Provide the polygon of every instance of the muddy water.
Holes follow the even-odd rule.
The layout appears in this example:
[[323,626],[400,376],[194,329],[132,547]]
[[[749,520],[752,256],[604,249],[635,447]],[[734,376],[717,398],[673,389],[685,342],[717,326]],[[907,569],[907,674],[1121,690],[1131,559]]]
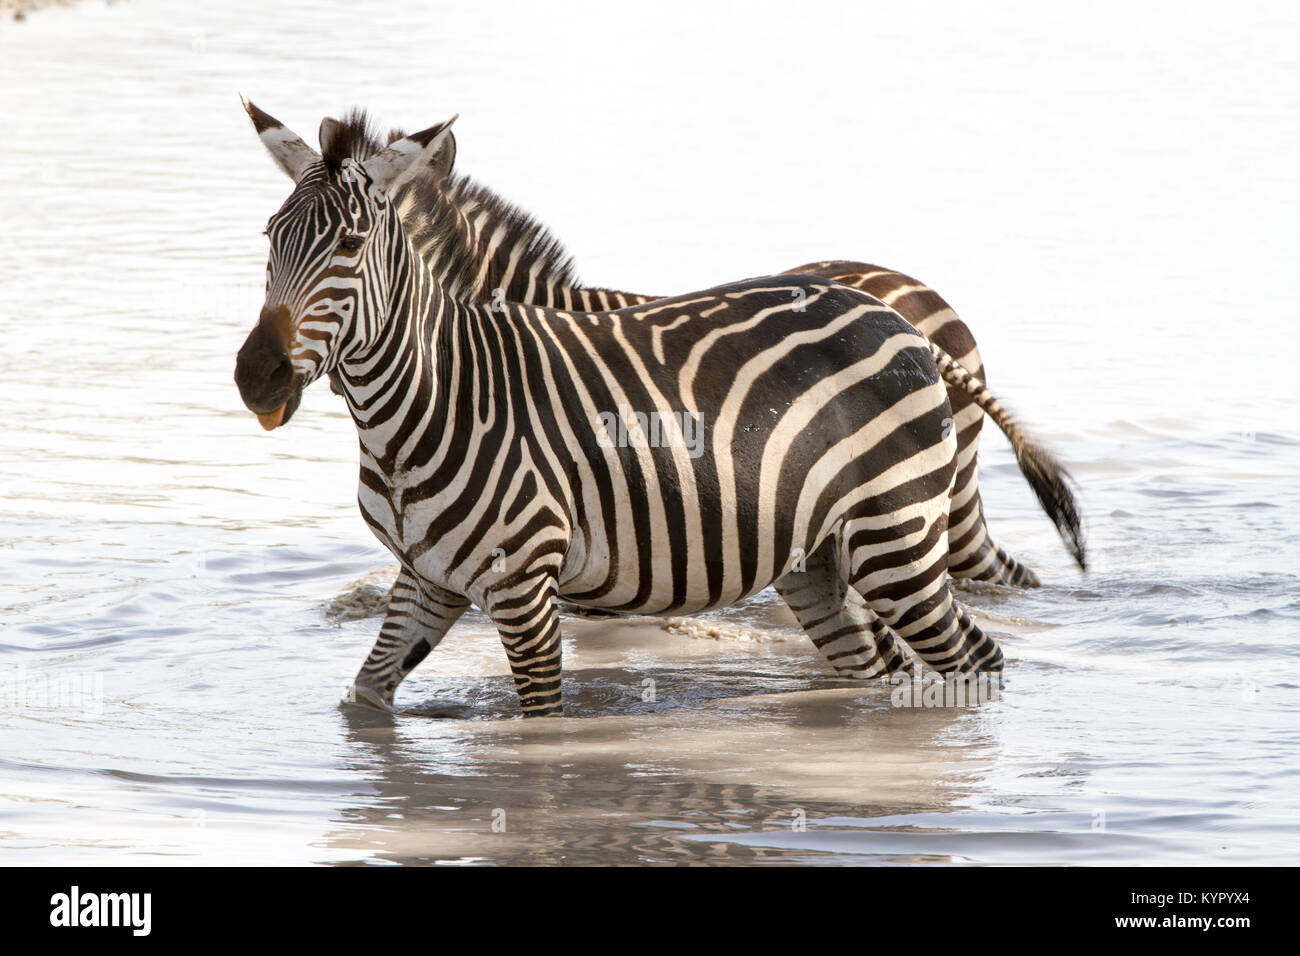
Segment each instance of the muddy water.
[[[690,12],[629,25],[598,5],[566,27],[570,57],[535,42],[556,29],[532,8],[482,15],[463,5],[384,4],[385,25],[322,14],[323,5],[230,3],[182,17],[160,2],[50,9],[1,27],[0,324],[0,853],[10,862],[986,862],[1155,863],[1295,861],[1300,780],[1299,391],[1285,356],[1299,304],[1295,17],[1285,6],[1254,5],[1230,23],[1104,9],[1065,18],[1030,6],[874,20],[841,12],[811,55],[774,15]],[[1000,698],[974,707],[895,708],[888,688],[835,681],[769,594],[693,628],[648,621],[566,620],[567,719],[521,722],[499,643],[482,617],[470,614],[401,689],[395,718],[336,706],[380,626],[366,611],[391,563],[354,510],[355,436],[336,399],[318,386],[288,428],[266,436],[241,406],[230,378],[234,354],[260,304],[264,222],[288,189],[249,132],[236,95],[241,89],[312,139],[321,115],[360,101],[411,127],[460,111],[460,164],[550,221],[592,281],[641,290],[677,292],[833,255],[874,259],[920,274],[953,301],[979,335],[995,388],[1062,452],[1083,487],[1096,567],[1084,577],[1072,568],[998,437],[986,439],[982,478],[995,536],[1049,582],[1035,593],[980,588],[961,595],[1009,656]]]

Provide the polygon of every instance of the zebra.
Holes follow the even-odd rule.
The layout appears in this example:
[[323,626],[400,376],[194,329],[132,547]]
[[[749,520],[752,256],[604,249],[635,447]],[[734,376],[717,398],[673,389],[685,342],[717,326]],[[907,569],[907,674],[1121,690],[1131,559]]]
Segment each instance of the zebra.
[[[560,244],[540,223],[483,185],[454,172],[455,138],[448,132],[448,142],[437,159],[398,199],[399,212],[417,249],[449,293],[477,300],[523,302],[555,308],[597,311],[646,304],[661,296],[579,285],[572,261]],[[984,413],[962,385],[948,385],[959,449],[949,528],[949,573],[954,577],[1020,587],[1040,587],[1038,574],[997,546],[989,532],[979,491],[977,454]],[[940,294],[907,274],[863,262],[826,260],[795,267],[786,273],[818,275],[865,290],[893,308],[979,380],[985,381],[984,365],[972,332]],[[359,160],[384,148],[364,110],[352,110],[342,122],[353,130]],[[1057,526],[1078,566],[1086,570],[1085,546],[1079,524],[1057,520]],[[387,140],[400,139],[401,131],[393,130]]]
[[[453,172],[456,144],[450,131],[445,145],[429,165],[414,172],[412,181],[394,194],[394,202],[416,249],[447,292],[460,296],[497,303],[505,299],[567,309],[600,310],[650,302],[660,297],[578,285],[571,258],[542,225],[487,188]],[[984,412],[961,383],[955,381],[947,386],[959,443],[958,470],[949,514],[949,572],[954,576],[1014,585],[1039,586],[1037,576],[993,543],[985,523],[977,481],[976,451]],[[901,646],[851,589],[845,598],[819,587],[820,578],[812,577],[804,594],[791,594],[787,602],[829,664],[844,678],[873,678],[893,667],[915,666]],[[938,294],[902,273],[847,261],[824,261],[789,271],[822,275],[866,290],[894,307],[939,346],[957,353],[963,366],[983,374],[979,352],[968,329]],[[1082,568],[1086,568],[1081,526],[1072,508],[1056,508],[1061,500],[1036,470],[1032,445],[1010,435],[1020,465]],[[354,159],[364,160],[384,147],[364,110],[354,109],[342,120],[352,138]],[[260,136],[292,136],[273,118],[250,108],[249,113]],[[388,143],[403,136],[396,129],[388,134]],[[598,613],[566,605],[568,612]],[[340,390],[333,372],[330,387]]]
[[[956,379],[1000,425],[1011,421],[985,388],[890,308],[863,291],[816,276],[786,275],[754,279],[613,311],[558,310],[509,301],[479,302],[447,292],[416,251],[396,206],[418,170],[445,162],[451,120],[401,138],[361,161],[355,127],[327,118],[320,125],[321,153],[247,102],[264,144],[296,186],[270,221],[265,302],[236,360],[235,380],[245,404],[268,430],[288,423],[310,383],[333,372],[359,434],[358,502],[363,518],[401,566],[379,637],[353,683],[355,701],[391,711],[395,689],[472,603],[485,612],[500,634],[525,717],[562,715],[559,600],[626,614],[691,614],[736,603],[770,585],[789,602],[816,594],[829,619],[846,610],[853,590],[891,639],[877,651],[887,671],[903,667],[900,637],[926,666],[941,672],[1000,672],[1003,652],[952,598],[947,579],[949,502],[958,458],[945,382]],[[702,455],[690,457],[680,443],[610,443],[599,414],[621,406],[696,419],[709,435]],[[1075,510],[1064,473],[1051,455],[1027,443],[1040,486],[1060,513]]]

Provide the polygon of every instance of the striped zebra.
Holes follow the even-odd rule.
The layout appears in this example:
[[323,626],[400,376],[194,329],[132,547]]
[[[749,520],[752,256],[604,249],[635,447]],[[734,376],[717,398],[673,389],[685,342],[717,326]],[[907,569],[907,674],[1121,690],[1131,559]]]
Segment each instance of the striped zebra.
[[[415,179],[394,195],[394,202],[416,248],[442,286],[457,296],[496,303],[505,300],[569,309],[605,310],[654,301],[655,296],[580,286],[573,276],[573,263],[556,240],[538,222],[485,187],[454,173],[455,139],[449,132],[447,143],[432,164],[417,171]],[[954,576],[1012,585],[1038,586],[1038,577],[994,544],[988,531],[979,497],[976,452],[984,412],[961,382],[948,385],[958,443],[958,468],[949,515],[949,572]],[[843,677],[876,677],[906,652],[852,590],[844,600],[811,586],[806,593],[791,595],[789,602],[830,665]],[[983,374],[979,352],[968,329],[938,294],[902,273],[854,262],[826,261],[789,271],[821,275],[869,291],[899,311],[941,348],[957,353],[963,366]],[[1053,510],[1062,499],[1051,491],[1038,495],[1082,568],[1086,565],[1080,523],[1071,508]],[[356,109],[343,120],[354,143],[354,159],[364,160],[384,147],[364,112]],[[262,135],[285,133],[271,117],[250,114]],[[1022,469],[1033,468],[1033,449],[1012,439]],[[1036,492],[1051,483],[1030,479]],[[391,132],[388,142],[401,137],[400,131]]]
[[[318,154],[275,120],[248,104],[265,146],[297,185],[267,225],[270,248],[262,314],[237,355],[235,378],[244,402],[268,430],[289,422],[307,384],[333,373],[358,430],[361,457],[358,502],[365,520],[401,566],[381,635],[354,681],[355,700],[389,710],[397,684],[434,648],[471,602],[483,609],[500,632],[525,716],[561,714],[561,646],[557,599],[626,614],[688,614],[729,605],[773,584],[807,629],[857,627],[849,592],[875,616],[869,632],[888,636],[872,652],[888,671],[905,665],[900,637],[926,665],[944,673],[1000,670],[1002,651],[953,600],[947,583],[949,502],[958,459],[945,383],[956,381],[1001,424],[1012,425],[988,391],[890,308],[858,289],[809,275],[759,278],[615,311],[557,310],[506,301],[477,302],[441,284],[417,250],[397,208],[420,170],[445,164],[450,123],[439,124],[368,155],[355,126],[325,119]],[[1027,473],[1059,513],[1074,513],[1069,490],[1052,456],[1022,440]],[[613,441],[607,417],[625,410],[659,421],[662,441]]]
[[[643,304],[662,297],[578,284],[570,256],[542,225],[486,187],[454,172],[455,141],[449,132],[447,145],[432,165],[394,199],[413,243],[447,292],[474,301],[513,301],[569,310],[602,311]],[[977,452],[984,414],[964,386],[948,385],[959,449],[958,468],[949,517],[949,572],[952,576],[1020,587],[1039,587],[1039,576],[994,543],[986,523],[978,485]],[[865,263],[839,260],[808,263],[786,273],[817,275],[860,288],[889,305],[982,382],[986,375],[974,336],[952,308],[936,291],[906,274]],[[354,138],[359,161],[384,148],[363,110],[353,110],[344,120]],[[1080,568],[1086,568],[1084,543],[1078,522],[1058,521],[1057,526]],[[388,137],[389,142],[402,136],[395,130]]]

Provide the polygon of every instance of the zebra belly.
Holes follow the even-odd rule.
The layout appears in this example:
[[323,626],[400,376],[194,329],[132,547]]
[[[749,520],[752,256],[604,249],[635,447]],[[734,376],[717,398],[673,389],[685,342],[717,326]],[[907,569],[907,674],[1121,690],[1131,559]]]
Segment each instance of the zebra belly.
[[560,582],[559,595],[566,602],[582,607],[602,610],[629,615],[643,615],[658,616],[696,614],[733,605],[757,593],[770,585],[777,578],[755,580],[746,590],[736,586],[711,597],[707,589],[707,581],[702,578],[686,589],[685,596],[678,593],[671,567],[666,564],[650,576],[645,594],[631,603],[619,593],[609,592],[593,595],[591,585],[607,579],[607,573],[601,568],[585,568],[582,575]]

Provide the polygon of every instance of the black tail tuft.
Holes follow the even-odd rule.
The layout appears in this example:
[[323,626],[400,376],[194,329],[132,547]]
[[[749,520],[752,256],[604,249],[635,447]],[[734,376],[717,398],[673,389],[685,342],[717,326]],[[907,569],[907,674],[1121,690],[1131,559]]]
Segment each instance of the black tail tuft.
[[1033,490],[1044,510],[1054,523],[1081,570],[1087,570],[1086,551],[1082,522],[1071,485],[1070,475],[1049,451],[1031,441],[1013,443],[1020,469]]

